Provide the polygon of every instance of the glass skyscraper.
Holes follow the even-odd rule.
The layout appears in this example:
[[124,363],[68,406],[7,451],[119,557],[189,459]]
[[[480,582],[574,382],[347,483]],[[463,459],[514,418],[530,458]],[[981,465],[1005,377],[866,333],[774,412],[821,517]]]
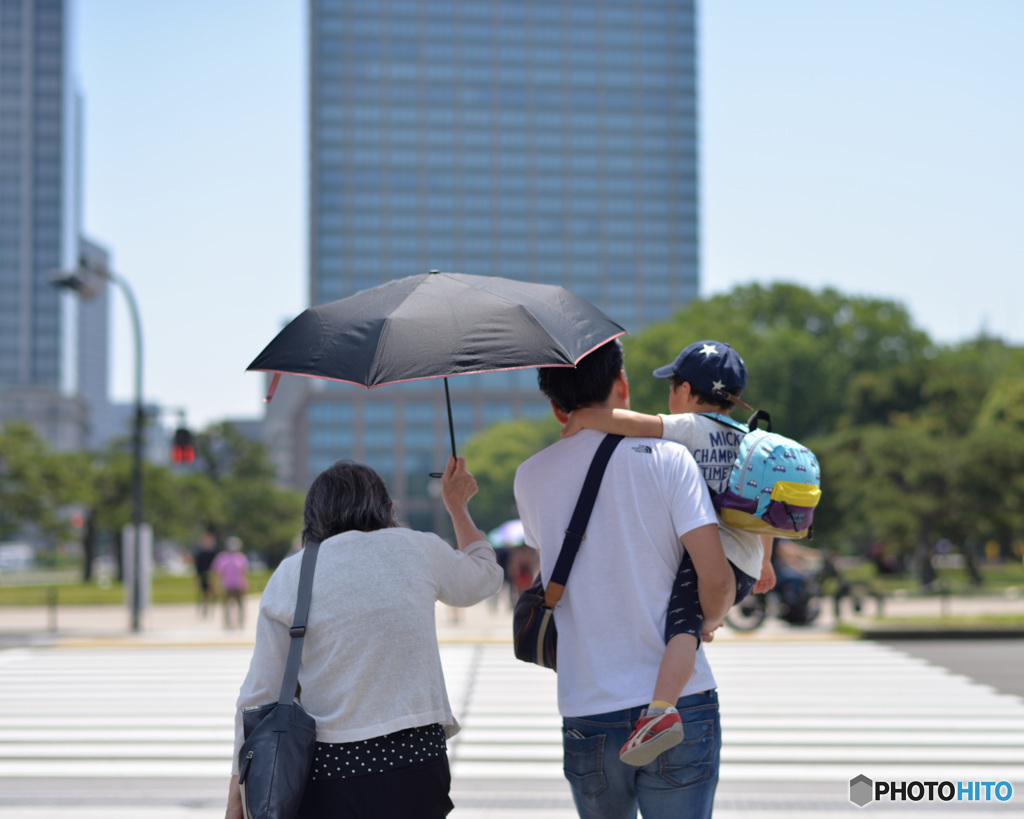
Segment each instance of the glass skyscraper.
[[[565,285],[632,331],[664,318],[697,296],[699,269],[696,40],[695,0],[311,0],[309,17],[310,145],[310,304],[328,302],[392,279],[436,269]],[[341,456],[367,462],[385,476],[406,521],[422,529],[443,525],[426,473],[442,469],[449,449],[443,387],[437,380],[370,390],[309,380],[293,420],[294,482],[303,487],[324,467]],[[493,422],[550,412],[537,390],[534,370],[449,379],[459,441]]]
[[78,252],[76,101],[71,75],[69,7],[65,0],[0,0],[0,421],[13,418],[31,420],[51,445],[65,450],[80,447],[86,421],[86,405],[74,395],[77,388],[76,352],[78,308],[73,297],[55,290],[48,278],[52,271],[73,266]]

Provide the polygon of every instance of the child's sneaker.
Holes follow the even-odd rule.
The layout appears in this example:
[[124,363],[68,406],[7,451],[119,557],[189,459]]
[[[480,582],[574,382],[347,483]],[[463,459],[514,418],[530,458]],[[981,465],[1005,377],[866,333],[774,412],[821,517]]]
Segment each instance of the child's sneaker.
[[668,707],[661,713],[648,717],[645,710],[637,722],[636,727],[619,753],[620,759],[627,764],[639,767],[649,764],[663,752],[680,743],[683,738],[683,730],[679,714],[674,707]]

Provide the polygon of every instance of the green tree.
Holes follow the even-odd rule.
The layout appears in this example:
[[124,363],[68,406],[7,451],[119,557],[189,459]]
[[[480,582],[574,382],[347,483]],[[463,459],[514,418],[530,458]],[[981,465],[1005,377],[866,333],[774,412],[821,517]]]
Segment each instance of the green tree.
[[857,373],[852,380],[847,408],[839,422],[840,427],[887,423],[901,417],[927,417],[935,425],[951,434],[962,435],[972,426],[986,396],[1003,377],[1024,371],[1023,351],[1007,346],[1001,341],[982,338],[951,347],[934,348],[902,365]]
[[73,501],[81,482],[67,458],[51,450],[29,425],[20,423],[7,423],[0,431],[0,539],[8,539],[25,535],[49,541],[59,540],[67,536],[69,527],[63,508]]
[[[977,427],[982,428],[1005,428],[1007,434],[1024,435],[1024,377],[1015,374],[997,380],[985,394],[983,399],[980,403],[977,418]],[[1024,371],[1023,365],[1017,372]]]
[[707,337],[729,342],[743,357],[748,369],[748,385],[743,395],[750,404],[770,412],[777,430],[800,440],[833,431],[848,408],[857,375],[898,369],[923,358],[932,348],[926,335],[915,327],[903,306],[887,300],[845,296],[830,288],[817,293],[792,284],[767,285],[740,286],[725,294],[692,303],[669,321],[654,325],[635,337],[627,337],[625,345],[633,408],[645,412],[665,412],[668,389],[665,382],[651,377],[652,369],[672,361],[684,345]]
[[[106,537],[112,538],[119,544],[125,527],[133,523],[134,471],[130,444],[126,441],[115,441],[107,451],[99,453],[75,453],[66,457],[83,479],[77,487],[74,502],[82,506],[85,519],[82,536],[83,560],[83,579],[90,580],[92,563],[97,554],[99,541]],[[143,521],[152,527],[154,540],[171,540],[186,543],[194,536],[194,522],[205,505],[216,502],[216,494],[210,491],[182,491],[183,479],[165,467],[144,462],[142,478],[143,494]],[[121,548],[114,550],[120,573]]]
[[1013,375],[996,381],[981,400],[975,423],[964,438],[964,449],[957,476],[956,494],[952,500],[969,526],[966,536],[981,541],[992,539],[1002,542],[1007,553],[1009,543],[1024,530],[1024,377]]
[[909,421],[904,424],[847,429],[816,442],[814,447],[822,467],[822,507],[816,521],[816,537],[832,549],[851,542],[862,554],[870,543],[880,540],[893,552],[914,556],[920,566],[924,563],[935,540],[950,533],[956,516],[950,502],[962,453],[962,441],[940,435],[925,422]]
[[196,437],[196,473],[189,476],[187,486],[191,492],[207,497],[206,503],[199,506],[197,518],[193,521],[196,537],[201,529],[213,530],[221,541],[230,534],[242,539],[246,549],[262,554],[272,566],[285,557],[302,527],[303,493],[279,487],[274,484],[274,471],[263,444],[248,438],[229,422],[212,426]]
[[472,501],[471,508],[475,523],[486,532],[507,520],[518,517],[513,491],[515,471],[522,461],[559,439],[560,425],[552,415],[542,420],[520,419],[492,426],[475,435],[463,449],[468,471],[473,473],[479,487],[478,495]]

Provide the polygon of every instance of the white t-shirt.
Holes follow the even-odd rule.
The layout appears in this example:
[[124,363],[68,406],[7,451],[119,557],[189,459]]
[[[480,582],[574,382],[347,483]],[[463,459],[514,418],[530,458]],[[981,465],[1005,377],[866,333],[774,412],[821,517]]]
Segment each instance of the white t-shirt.
[[[691,455],[680,445],[659,439],[627,438],[619,443],[608,464],[587,529],[554,616],[558,631],[558,707],[563,716],[578,717],[631,708],[649,703],[665,647],[663,632],[671,590],[683,552],[680,537],[695,528],[717,521],[708,491]],[[546,448],[523,463],[516,473],[515,494],[528,545],[539,548],[542,578],[548,582],[591,461],[604,434],[585,429]],[[684,696],[716,687],[702,647],[697,654],[695,670],[683,692]]]
[[[663,438],[680,443],[689,450],[703,474],[704,480],[718,493],[727,487],[728,477],[737,454],[743,434],[711,419],[695,413],[660,415],[663,426]],[[737,568],[755,579],[760,577],[763,558],[763,546],[759,536],[724,524],[719,520],[719,533],[726,556]]]

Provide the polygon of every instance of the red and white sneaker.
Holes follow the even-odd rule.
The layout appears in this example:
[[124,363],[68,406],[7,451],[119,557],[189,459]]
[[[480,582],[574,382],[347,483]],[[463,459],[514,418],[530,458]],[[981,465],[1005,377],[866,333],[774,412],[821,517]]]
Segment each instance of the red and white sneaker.
[[683,730],[680,717],[676,709],[670,706],[661,713],[647,718],[645,711],[638,721],[634,730],[619,753],[620,759],[627,764],[639,767],[646,765],[653,761],[663,752],[680,743],[683,738]]

